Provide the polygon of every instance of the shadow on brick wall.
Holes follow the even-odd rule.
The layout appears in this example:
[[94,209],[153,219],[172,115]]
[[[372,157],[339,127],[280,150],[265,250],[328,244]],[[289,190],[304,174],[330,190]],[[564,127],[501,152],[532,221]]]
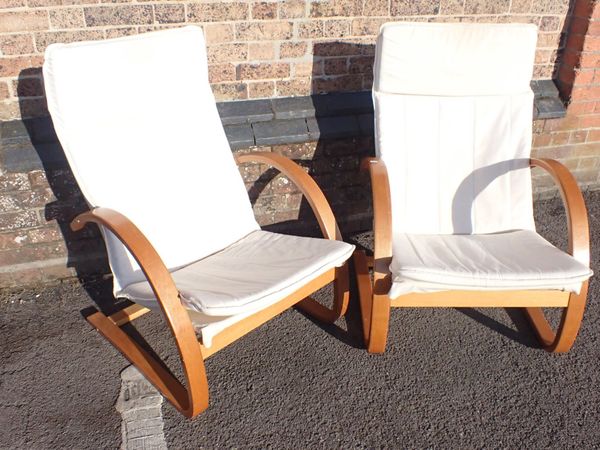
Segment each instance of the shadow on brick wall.
[[[273,107],[276,120],[269,124],[254,124],[258,147],[268,146],[272,151],[290,158],[305,168],[323,190],[332,208],[344,236],[371,228],[370,188],[367,177],[359,172],[359,164],[362,157],[374,154],[372,103],[370,89],[372,82],[372,72],[374,45],[351,44],[343,42],[314,43],[313,52],[314,76],[311,87],[312,96],[304,97],[273,99]],[[256,213],[264,228],[271,231],[316,236],[322,236],[309,204],[292,184],[281,178],[276,170],[267,170],[249,186],[249,194]],[[274,142],[260,143],[259,138],[263,131],[275,137]]]
[[[103,280],[103,274],[110,274],[104,242],[97,227],[93,225],[89,225],[79,232],[73,232],[70,227],[70,222],[80,213],[88,210],[89,208],[70,168],[56,134],[50,116],[28,119],[23,121],[28,136],[22,147],[18,158],[24,166],[19,169],[24,172],[42,171],[55,199],[45,205],[43,215],[50,229],[55,222],[61,232],[67,251],[67,267],[72,269],[86,288],[91,298],[106,311],[112,310],[112,284],[110,280]],[[41,74],[41,68],[33,68],[22,71],[19,75],[17,89],[20,93],[31,85],[32,74]],[[31,102],[25,96],[20,102],[22,116],[30,115]],[[46,107],[44,99],[44,111]]]

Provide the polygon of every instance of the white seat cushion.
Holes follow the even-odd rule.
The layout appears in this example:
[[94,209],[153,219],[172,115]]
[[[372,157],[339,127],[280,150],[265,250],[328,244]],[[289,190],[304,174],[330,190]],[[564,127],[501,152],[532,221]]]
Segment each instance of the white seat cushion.
[[[319,275],[334,267],[341,266],[352,254],[354,246],[340,241],[284,235],[259,230],[253,232],[225,249],[182,268],[172,271],[172,275],[184,305],[188,309],[209,316],[231,316],[261,309],[282,299]],[[116,295],[156,309],[157,304],[149,284],[145,282],[137,282],[126,287]]]
[[390,268],[393,275],[393,284],[389,294],[392,299],[411,292],[425,292],[445,290],[508,290],[553,289],[578,292],[582,283],[592,275],[592,271],[586,266],[555,247],[535,232],[528,230],[517,230],[499,233],[480,235],[432,235],[396,234],[393,240],[393,258]]

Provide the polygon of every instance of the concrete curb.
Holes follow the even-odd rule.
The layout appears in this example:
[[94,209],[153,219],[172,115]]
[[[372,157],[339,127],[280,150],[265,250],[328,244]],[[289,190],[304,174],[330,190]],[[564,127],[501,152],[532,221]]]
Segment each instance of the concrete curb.
[[122,417],[121,427],[122,437],[121,450],[139,450],[143,449],[166,450],[167,447],[163,431],[163,421],[161,408],[163,397],[158,392],[143,376],[134,366],[129,366],[121,372],[121,389],[115,407]]

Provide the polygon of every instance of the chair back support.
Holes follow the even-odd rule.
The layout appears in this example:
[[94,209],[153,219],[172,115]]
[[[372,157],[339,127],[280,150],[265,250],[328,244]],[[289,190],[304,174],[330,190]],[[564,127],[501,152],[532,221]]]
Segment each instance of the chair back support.
[[[43,72],[49,108],[57,134],[78,184],[90,206],[111,208],[127,216],[150,241],[169,269],[180,267],[220,250],[259,228],[254,218],[249,200],[222,126],[208,80],[206,49],[202,30],[196,26],[104,41],[50,45],[46,51]],[[145,279],[140,269],[125,247],[108,230],[103,230],[112,271],[115,277],[115,292],[130,284]]]
[[383,26],[378,39],[374,71],[374,97],[377,153],[386,164],[390,180],[393,231],[397,233],[442,234],[490,233],[512,229],[534,229],[529,161],[532,133],[533,94],[530,87],[538,28],[524,24],[465,24],[391,23]]

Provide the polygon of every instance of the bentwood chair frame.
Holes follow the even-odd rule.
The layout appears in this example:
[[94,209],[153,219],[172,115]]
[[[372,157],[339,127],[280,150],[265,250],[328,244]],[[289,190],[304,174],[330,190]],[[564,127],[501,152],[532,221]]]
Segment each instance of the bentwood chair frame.
[[[550,352],[566,352],[570,350],[578,334],[585,309],[589,281],[584,282],[578,294],[555,290],[485,291],[464,290],[406,294],[392,301],[388,295],[391,285],[392,276],[389,270],[392,254],[391,203],[387,170],[384,163],[377,158],[364,158],[360,168],[370,174],[372,188],[374,249],[373,257],[369,257],[362,251],[357,250],[354,255],[354,263],[356,267],[365,344],[370,353],[384,353],[388,335],[391,307],[488,307],[523,308],[543,348]],[[560,192],[566,211],[568,230],[568,253],[584,265],[589,265],[590,254],[589,245],[589,226],[586,206],[580,189],[574,177],[566,167],[556,160],[531,158],[530,166],[542,168],[553,178]],[[542,307],[564,307],[556,333],[545,318]],[[369,272],[371,267],[373,273],[372,280]]]
[[[70,225],[74,231],[81,230],[88,222],[100,225],[111,231],[126,246],[142,269],[150,284],[179,351],[186,384],[181,383],[168,369],[120,327],[151,311],[136,303],[108,316],[98,310],[85,318],[146,377],[173,406],[185,416],[191,418],[206,410],[209,400],[208,384],[204,362],[210,356],[294,305],[323,322],[333,323],[347,311],[349,297],[348,262],[338,268],[334,268],[314,279],[284,299],[260,311],[224,330],[214,338],[211,346],[207,348],[199,342],[189,317],[179,299],[179,294],[170,273],[151,244],[132,222],[118,212],[105,208],[95,208],[76,217]],[[341,235],[333,213],[323,193],[311,177],[296,163],[278,154],[256,152],[237,155],[237,164],[259,162],[274,167],[296,184],[312,208],[324,237],[333,240],[342,240]],[[332,308],[327,308],[309,296],[332,281],[334,285],[334,299]]]
[[[550,352],[566,352],[571,348],[579,331],[585,307],[590,271],[578,290],[529,286],[527,282],[534,281],[538,267],[530,267],[534,275],[526,282],[500,286],[487,281],[469,286],[473,276],[449,283],[438,281],[407,289],[398,298],[390,299],[390,289],[401,275],[391,273],[394,235],[429,234],[473,234],[473,215],[469,227],[456,225],[454,213],[462,219],[473,213],[475,202],[483,190],[472,189],[462,198],[453,182],[431,191],[438,204],[431,209],[444,219],[449,210],[439,200],[444,194],[460,203],[452,203],[452,225],[421,232],[425,224],[414,216],[429,209],[427,202],[411,203],[412,209],[399,210],[405,215],[392,224],[393,201],[403,197],[418,198],[424,185],[412,184],[408,187],[394,183],[407,183],[409,171],[422,170],[424,179],[443,173],[431,159],[413,157],[418,163],[408,166],[403,159],[393,159],[398,155],[407,158],[423,153],[430,158],[445,158],[445,163],[451,166],[456,163],[458,182],[464,183],[485,168],[492,174],[486,182],[511,175],[513,161],[519,172],[519,185],[507,183],[507,190],[491,191],[501,196],[508,192],[518,195],[520,209],[514,216],[526,218],[526,222],[503,222],[494,216],[476,233],[493,234],[523,228],[534,231],[531,203],[531,180],[527,165],[542,169],[552,177],[560,192],[565,206],[568,226],[568,252],[575,260],[574,265],[589,268],[589,224],[583,196],[574,177],[565,166],[555,160],[529,158],[531,147],[531,114],[528,108],[534,97],[529,88],[536,45],[537,27],[525,24],[444,24],[390,23],[382,26],[377,45],[373,94],[376,106],[376,141],[380,155],[362,160],[361,169],[370,174],[373,204],[374,255],[368,258],[363,251],[355,251],[354,259],[357,275],[365,343],[369,352],[380,353],[385,350],[392,307],[522,307],[543,348]],[[471,106],[478,101],[495,101],[486,117],[484,105],[480,111],[475,105],[464,117],[458,116],[453,124],[467,124],[458,131],[447,131],[448,140],[428,141],[422,146],[415,134],[407,145],[407,125],[393,129],[397,122],[404,120],[417,110],[417,117],[433,128],[441,116],[441,102],[448,106],[444,120],[454,119],[450,112],[457,98]],[[554,331],[544,316],[543,307],[564,308],[558,329]],[[511,197],[500,197],[498,211],[511,216],[514,205]],[[390,180],[384,160],[388,161],[390,174],[400,166],[404,165],[404,178]],[[453,264],[460,265],[468,257],[453,247]],[[480,131],[479,142],[475,138],[478,113],[488,120]],[[485,275],[486,265],[476,260],[468,269]],[[511,136],[514,127],[518,140],[501,141],[500,137]],[[483,260],[495,257],[491,252],[476,254]],[[501,162],[512,167],[503,172],[495,169]],[[522,114],[512,116],[514,104],[520,105]],[[420,102],[430,102],[440,109],[429,109]],[[405,193],[392,195],[390,185]],[[421,266],[407,264],[408,270],[417,271]],[[432,118],[419,112],[418,107],[431,113]],[[423,246],[433,255],[437,248]],[[464,152],[453,156],[446,155],[451,151]],[[451,270],[437,266],[431,271]],[[503,72],[503,68],[512,64],[511,71]],[[423,270],[429,269],[424,255]],[[493,202],[491,195],[481,201]],[[405,105],[418,105],[411,110]],[[499,147],[509,150],[501,154]],[[486,162],[475,162],[477,157]]]

